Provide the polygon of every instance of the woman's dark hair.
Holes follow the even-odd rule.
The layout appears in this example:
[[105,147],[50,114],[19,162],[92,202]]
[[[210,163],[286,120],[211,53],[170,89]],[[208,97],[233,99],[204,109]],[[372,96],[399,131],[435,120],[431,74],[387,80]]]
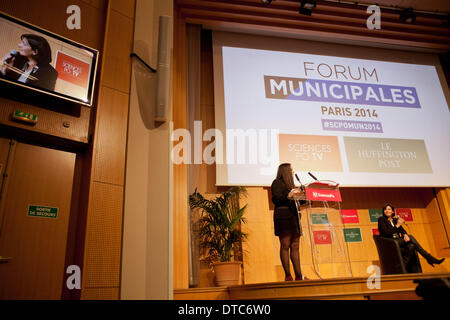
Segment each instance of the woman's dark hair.
[[32,34],[23,34],[22,36],[21,34],[21,39],[26,38],[32,50],[37,50],[37,55],[34,56],[34,58],[38,63],[39,64],[46,64],[51,62],[52,60],[51,49],[49,44],[46,39],[40,36]]
[[387,203],[383,206],[382,211],[382,213],[385,217],[386,215],[385,216],[384,212],[387,207],[391,207],[391,208],[393,212],[392,217],[396,216],[395,215],[395,209],[393,205],[389,203]]
[[276,178],[282,180],[286,185],[288,189],[293,189],[295,186],[292,174],[291,168],[291,164],[289,163],[284,163],[280,165],[279,165]]

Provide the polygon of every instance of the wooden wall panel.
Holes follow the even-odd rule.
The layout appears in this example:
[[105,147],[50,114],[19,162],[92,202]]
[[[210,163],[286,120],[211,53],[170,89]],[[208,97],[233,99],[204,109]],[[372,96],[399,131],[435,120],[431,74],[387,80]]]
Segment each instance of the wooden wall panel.
[[119,289],[117,288],[87,288],[87,289],[83,291],[82,299],[87,300],[116,300],[119,295]]
[[[113,0],[111,3],[108,28],[107,32],[109,35],[105,41],[104,58],[105,61],[102,70],[102,85],[125,93],[129,93],[130,87],[131,57],[130,56],[133,39],[133,29],[134,23],[133,19],[126,16],[114,9],[114,4],[118,0]],[[134,0],[128,4],[134,10]]]
[[273,233],[272,222],[272,216],[269,211],[268,194],[266,189],[258,187],[247,187],[248,194],[247,198],[241,200],[241,205],[247,204],[246,215],[247,223],[241,225],[242,231],[248,233],[248,240],[243,243],[244,261],[244,280],[246,284],[267,281],[277,281],[273,263],[275,254],[273,249],[273,244],[272,237]]
[[106,183],[94,182],[92,188],[88,219],[87,223],[84,273],[83,284],[84,289],[90,288],[107,287],[119,287],[121,248],[123,192],[123,186],[112,186]]
[[97,129],[95,154],[94,180],[119,185],[124,185],[124,174],[126,143],[126,136],[128,121],[128,102],[129,96],[121,91],[115,90],[108,87],[104,86],[101,91],[99,99],[99,108],[106,110],[99,116],[96,129]]
[[[448,218],[450,215],[450,207],[445,203],[446,199],[441,196],[445,194],[446,189],[443,189],[437,192],[437,197],[432,199],[427,206],[427,210],[430,214],[427,222],[432,233],[430,241],[435,245],[435,251],[437,255],[442,256],[450,256],[450,247],[449,236],[450,238]],[[449,261],[444,262],[449,264]],[[442,265],[438,267],[442,268]]]
[[111,9],[115,11],[124,15],[129,18],[134,19],[135,3],[134,1],[124,0],[112,0],[111,3]]
[[[173,241],[173,287],[176,289],[188,288],[189,284],[188,259],[188,211],[187,164],[174,165],[173,172],[174,190],[173,195],[174,199],[173,208],[173,233],[174,237]],[[186,27],[184,22],[175,9],[174,19],[173,58],[173,83],[172,81],[174,95],[173,98],[173,129],[182,128],[187,128],[186,91]]]
[[[88,151],[92,154],[92,170],[87,187],[90,191],[86,223],[85,240],[83,244],[84,257],[83,264],[83,285],[81,295],[81,299],[118,299],[120,287],[120,272],[121,256],[125,158],[131,69],[130,55],[132,47],[135,1],[110,0],[109,3],[104,45],[104,57],[101,70],[99,99],[96,113],[95,134],[92,150]],[[128,16],[133,11],[133,17]]]
[[441,252],[441,256],[442,255],[450,256],[450,188],[444,188],[437,191],[437,197],[438,207],[442,214],[442,220],[444,225],[445,233],[445,237],[444,241],[445,245]]

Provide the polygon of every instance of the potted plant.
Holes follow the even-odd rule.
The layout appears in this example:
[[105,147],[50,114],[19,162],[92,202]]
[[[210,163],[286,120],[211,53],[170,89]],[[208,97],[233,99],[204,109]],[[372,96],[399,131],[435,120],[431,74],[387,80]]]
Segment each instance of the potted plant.
[[210,200],[206,199],[196,190],[189,197],[189,202],[191,210],[199,208],[201,213],[198,223],[198,235],[201,248],[205,250],[205,257],[203,260],[209,263],[213,267],[217,285],[224,286],[237,285],[239,280],[241,261],[234,261],[234,251],[248,235],[240,230],[240,223],[245,223],[244,213],[247,206],[239,207],[239,196],[246,196],[246,189],[243,187],[233,187],[228,190],[223,192],[214,199]]

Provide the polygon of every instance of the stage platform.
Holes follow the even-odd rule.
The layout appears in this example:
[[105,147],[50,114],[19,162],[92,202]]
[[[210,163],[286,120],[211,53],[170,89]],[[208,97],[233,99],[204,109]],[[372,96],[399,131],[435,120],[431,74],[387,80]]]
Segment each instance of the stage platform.
[[415,291],[418,284],[413,281],[417,279],[429,279],[450,278],[450,273],[422,273],[418,274],[385,275],[380,277],[380,284],[379,288],[369,289],[367,283],[367,278],[341,278],[318,280],[309,280],[286,282],[277,282],[253,284],[224,287],[195,288],[187,289],[174,289],[174,300],[262,300],[266,299],[277,300],[281,300],[286,299],[291,300],[304,299],[327,300],[422,300]]

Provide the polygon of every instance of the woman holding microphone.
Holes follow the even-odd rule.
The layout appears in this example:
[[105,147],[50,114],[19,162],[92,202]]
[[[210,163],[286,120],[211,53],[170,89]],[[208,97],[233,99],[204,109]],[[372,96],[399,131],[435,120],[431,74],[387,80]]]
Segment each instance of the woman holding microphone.
[[[302,276],[300,263],[299,240],[302,234],[302,230],[297,209],[294,198],[299,198],[304,195],[303,191],[295,187],[293,177],[294,171],[290,163],[283,163],[278,168],[277,175],[271,186],[272,200],[274,207],[274,227],[275,235],[279,237],[280,245],[280,257],[285,275],[285,281],[293,281],[290,271],[290,259],[294,268],[295,276],[295,280],[300,280],[307,279]],[[303,199],[300,203],[307,203]]]
[[2,65],[0,71],[0,76],[15,81],[27,84],[47,90],[54,91],[56,81],[58,77],[58,72],[50,64],[52,57],[51,47],[46,39],[38,35],[32,34],[23,34],[18,45],[19,51],[12,50],[2,57]]
[[416,251],[422,255],[430,265],[434,267],[434,264],[441,264],[446,258],[438,259],[436,258],[422,248],[416,239],[412,235],[408,235],[402,225],[405,224],[405,220],[400,217],[397,218],[395,214],[395,208],[387,202],[382,209],[383,214],[378,220],[378,228],[380,235],[384,237],[398,239],[401,248],[405,248],[404,261],[405,265],[408,264]]

